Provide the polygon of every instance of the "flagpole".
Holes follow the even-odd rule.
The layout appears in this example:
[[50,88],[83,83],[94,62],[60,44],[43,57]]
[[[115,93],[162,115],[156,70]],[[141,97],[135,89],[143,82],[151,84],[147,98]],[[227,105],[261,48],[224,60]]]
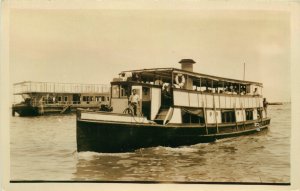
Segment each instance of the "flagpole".
[[245,61],[244,64],[244,70],[243,79],[245,82]]

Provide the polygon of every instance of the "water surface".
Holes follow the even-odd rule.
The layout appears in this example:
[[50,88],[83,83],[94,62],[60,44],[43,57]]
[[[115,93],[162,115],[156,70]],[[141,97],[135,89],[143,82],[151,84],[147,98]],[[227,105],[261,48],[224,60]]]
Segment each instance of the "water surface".
[[229,182],[286,183],[290,182],[290,154],[291,110],[290,104],[269,107],[268,115],[272,118],[269,130],[258,134],[220,140],[216,142],[181,147],[177,148],[159,147],[140,149],[134,152],[110,154],[90,152],[76,152],[76,123],[75,115],[27,117],[11,117],[10,135],[11,149],[11,180],[77,180],[82,181],[86,180],[107,181],[173,181],[196,182]]

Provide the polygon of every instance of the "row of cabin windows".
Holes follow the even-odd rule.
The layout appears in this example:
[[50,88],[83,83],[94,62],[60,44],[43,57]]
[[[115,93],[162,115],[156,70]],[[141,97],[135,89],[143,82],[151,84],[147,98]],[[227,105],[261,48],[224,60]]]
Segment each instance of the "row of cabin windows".
[[175,80],[173,83],[175,88],[185,89],[197,91],[213,93],[237,94],[246,95],[261,95],[262,93],[262,87],[259,86],[255,84],[243,84],[225,81],[221,81],[205,78],[199,78],[192,76],[191,76],[184,74],[183,77],[185,79],[183,85],[180,84],[178,79],[176,82],[176,78],[179,74],[174,73],[174,76]]
[[262,90],[261,87],[255,87],[257,88],[256,92],[254,89],[252,92],[250,86],[237,86],[239,85],[233,86],[215,87],[202,86],[190,85],[190,87],[186,85],[187,86],[182,87],[174,85],[174,88],[181,89],[193,90],[195,91],[220,94],[224,94],[243,95],[255,95],[257,96],[262,94]]
[[[108,102],[109,101],[109,97],[101,96],[95,96],[95,100],[96,102],[105,101],[105,98]],[[94,97],[92,96],[83,96],[82,101],[87,101],[85,102],[94,101]],[[58,96],[57,99],[58,102],[65,101],[65,102],[68,101],[68,97],[67,96],[61,97],[63,96]],[[49,101],[46,97],[43,97],[43,101],[46,101],[44,102]],[[53,100],[52,98],[51,101]]]
[[[180,72],[176,73],[169,77],[155,76],[157,75],[151,76],[145,76],[139,73],[133,73],[131,78],[126,78],[127,81],[135,81],[149,84],[160,85],[169,84],[173,84],[173,88],[177,88],[184,89],[214,93],[238,94],[247,95],[262,95],[262,87],[255,84],[242,84],[237,82],[233,82],[214,80],[213,79],[196,77],[185,74],[181,74]],[[112,88],[113,92],[113,97],[122,97],[122,86],[121,88],[114,84]],[[257,91],[254,90],[257,89]],[[173,78],[173,83],[172,81]]]
[[110,88],[112,88],[112,97],[115,98],[121,98],[119,97],[124,98],[129,97],[131,94],[131,87],[128,85],[114,85]]
[[[63,97],[62,96],[58,96],[57,99],[58,102],[64,101],[68,101],[68,97],[67,96]],[[50,101],[50,98],[52,102],[53,100],[54,99],[49,97],[48,100],[47,99],[46,97],[45,97],[43,97],[43,101],[45,101]]]
[[92,96],[83,96],[82,102],[83,101],[87,101],[85,102],[93,101],[100,102],[101,101],[105,101],[105,98],[108,102],[109,101],[109,97],[101,96],[94,96],[96,97]]
[[[183,112],[182,117],[182,122],[185,123],[205,123],[205,121],[204,116],[200,116],[192,115],[188,113]],[[228,111],[224,112],[221,112],[221,115],[222,123],[232,123],[236,122],[236,120],[235,111]],[[253,110],[247,110],[245,111],[246,115],[246,120],[253,120]],[[215,114],[218,115],[218,113]]]
[[[129,98],[131,94],[132,90],[131,92],[132,88],[128,85],[113,85],[112,88],[112,97],[115,98]],[[148,99],[146,98],[150,99],[150,93],[149,95],[150,89],[151,88],[146,87],[142,87],[143,99]],[[139,89],[136,89],[137,93],[138,95],[139,93]],[[144,97],[145,96],[147,97]]]

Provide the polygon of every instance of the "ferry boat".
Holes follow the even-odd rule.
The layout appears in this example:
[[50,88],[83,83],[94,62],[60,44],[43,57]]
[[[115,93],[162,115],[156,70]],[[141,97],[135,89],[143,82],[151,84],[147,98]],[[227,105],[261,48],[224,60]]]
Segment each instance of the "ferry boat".
[[13,84],[13,89],[15,97],[21,98],[21,102],[12,105],[12,114],[14,117],[16,112],[20,116],[31,116],[51,114],[62,114],[66,113],[75,112],[79,108],[98,110],[105,105],[109,103],[110,96],[109,93],[109,86],[100,84],[86,84],[64,83],[42,82],[36,82],[27,81]]
[[[77,151],[114,152],[122,152],[133,151],[140,148],[163,146],[173,147],[196,144],[206,142],[212,142],[224,138],[250,134],[259,132],[267,129],[270,124],[270,119],[267,115],[266,106],[264,107],[265,100],[262,95],[263,83],[232,79],[197,73],[193,71],[193,65],[195,62],[191,59],[183,59],[179,62],[181,65],[181,69],[173,68],[159,68],[124,71],[120,73],[118,78],[114,78],[111,84],[110,112],[101,111],[77,110]],[[138,99],[138,104],[132,104],[133,96]]]

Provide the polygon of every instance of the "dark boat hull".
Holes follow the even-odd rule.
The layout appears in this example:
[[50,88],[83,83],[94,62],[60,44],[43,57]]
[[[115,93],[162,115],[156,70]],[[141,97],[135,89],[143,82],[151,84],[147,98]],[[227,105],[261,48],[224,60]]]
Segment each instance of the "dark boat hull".
[[12,115],[15,116],[15,113],[18,113],[19,116],[35,116],[39,115],[39,112],[37,107],[29,106],[31,105],[21,104],[17,104],[19,105],[14,105],[12,108]]
[[50,115],[55,114],[65,114],[72,113],[76,112],[78,108],[84,108],[94,110],[99,110],[99,106],[79,106],[81,105],[76,106],[72,106],[68,108],[65,109],[65,105],[50,105],[42,107],[33,106],[24,104],[18,104],[12,106],[12,115],[14,116],[16,112],[19,116],[23,117],[28,116]]
[[77,119],[77,152],[84,151],[107,152],[111,153],[114,152],[124,152],[133,151],[140,148],[154,147],[159,146],[175,147],[194,144],[212,142],[219,139],[251,134],[267,129],[271,119],[266,119],[260,123],[260,127],[255,127],[254,123],[246,125],[248,126],[242,125],[227,126],[221,127],[211,126],[206,129],[206,126],[201,126],[169,125],[165,126],[156,124],[121,123],[101,121],[81,120]]

